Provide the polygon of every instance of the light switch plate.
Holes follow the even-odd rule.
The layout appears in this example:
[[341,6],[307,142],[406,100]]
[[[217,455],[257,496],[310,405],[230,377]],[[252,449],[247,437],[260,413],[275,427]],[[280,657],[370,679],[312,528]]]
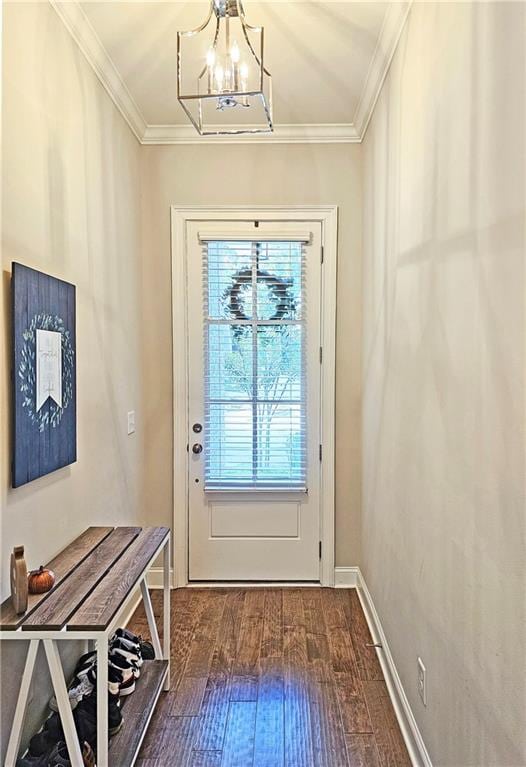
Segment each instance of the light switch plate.
[[135,411],[129,411],[127,414],[127,431],[128,435],[130,435],[134,433],[136,429],[135,424]]

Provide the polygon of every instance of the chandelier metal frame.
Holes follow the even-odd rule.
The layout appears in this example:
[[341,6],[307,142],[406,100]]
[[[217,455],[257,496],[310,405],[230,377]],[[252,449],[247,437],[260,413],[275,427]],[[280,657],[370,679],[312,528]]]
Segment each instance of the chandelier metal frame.
[[[264,46],[265,40],[264,27],[250,25],[246,20],[242,0],[211,0],[208,15],[204,22],[194,30],[177,31],[177,98],[183,109],[198,133],[203,136],[212,136],[273,133],[272,86],[272,77],[264,63]],[[215,54],[220,36],[222,22],[227,25],[227,41],[229,18],[239,18],[244,41],[258,68],[259,89],[226,89],[203,93],[200,92],[200,85],[207,72],[208,66],[206,62],[197,77],[197,91],[193,93],[182,93],[183,63],[182,39],[196,36],[204,31],[215,17],[215,29],[211,50]],[[216,100],[218,110],[236,106],[245,107],[249,106],[249,97],[260,97],[267,124],[255,125],[231,125],[206,127],[203,123],[203,101]],[[249,33],[260,35],[260,54],[255,52]],[[198,101],[198,118],[196,119],[185,102]],[[268,78],[268,98],[265,92],[265,78]]]

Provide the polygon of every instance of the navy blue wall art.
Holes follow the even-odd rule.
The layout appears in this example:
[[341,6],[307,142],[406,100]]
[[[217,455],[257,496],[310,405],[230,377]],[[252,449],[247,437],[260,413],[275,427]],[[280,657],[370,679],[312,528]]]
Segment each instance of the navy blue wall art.
[[12,264],[13,351],[14,431],[12,485],[17,487],[76,461],[76,351],[75,328],[75,286],[17,263]]

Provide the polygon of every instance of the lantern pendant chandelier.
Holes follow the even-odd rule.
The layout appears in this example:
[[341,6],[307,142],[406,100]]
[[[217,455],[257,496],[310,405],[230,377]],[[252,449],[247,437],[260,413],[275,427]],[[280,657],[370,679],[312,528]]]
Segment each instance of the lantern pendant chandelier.
[[264,28],[252,27],[246,22],[242,0],[211,0],[208,16],[202,25],[194,30],[177,32],[177,98],[199,134],[205,136],[215,136],[249,133],[269,133],[273,132],[272,111],[272,85],[271,76],[264,65]]

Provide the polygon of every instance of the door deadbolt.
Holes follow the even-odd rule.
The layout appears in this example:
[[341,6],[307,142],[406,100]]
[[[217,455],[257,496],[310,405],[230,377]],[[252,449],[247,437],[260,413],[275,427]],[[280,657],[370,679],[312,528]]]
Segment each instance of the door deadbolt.
[[203,428],[201,423],[195,423],[192,428],[193,432],[196,433],[201,433]]
[[194,443],[192,447],[192,452],[197,455],[201,453],[203,451],[203,447],[201,444],[197,443]]

